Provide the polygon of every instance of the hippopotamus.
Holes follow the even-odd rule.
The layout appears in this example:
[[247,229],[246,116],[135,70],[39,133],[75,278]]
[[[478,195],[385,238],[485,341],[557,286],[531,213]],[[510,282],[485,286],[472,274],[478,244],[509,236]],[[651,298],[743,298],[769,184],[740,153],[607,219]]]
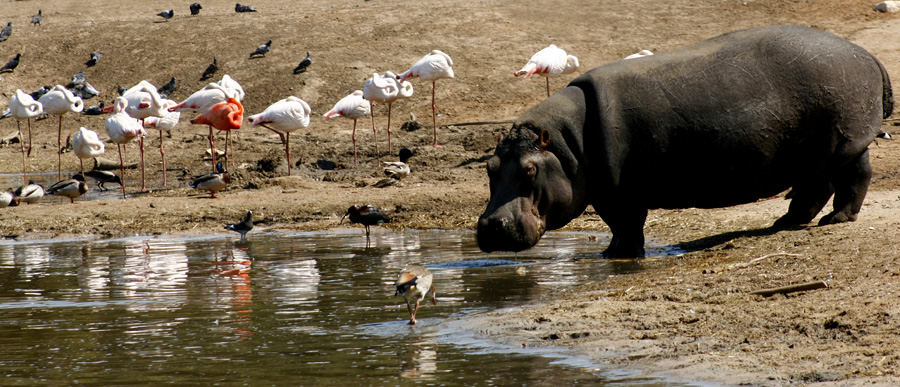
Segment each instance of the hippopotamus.
[[820,225],[852,221],[857,218],[872,175],[867,147],[880,132],[881,122],[893,112],[893,98],[888,74],[881,63],[863,48],[831,33],[799,26],[771,26],[732,32],[659,55],[614,62],[592,69],[518,117],[486,163],[491,199],[477,223],[477,243],[483,251],[520,251],[534,246],[546,230],[561,228],[591,205],[613,233],[605,257],[640,257],[645,254],[643,228],[649,209],[716,208],[753,202],[791,189],[789,211],[773,223],[778,229],[810,223],[833,195],[833,210],[819,220]]

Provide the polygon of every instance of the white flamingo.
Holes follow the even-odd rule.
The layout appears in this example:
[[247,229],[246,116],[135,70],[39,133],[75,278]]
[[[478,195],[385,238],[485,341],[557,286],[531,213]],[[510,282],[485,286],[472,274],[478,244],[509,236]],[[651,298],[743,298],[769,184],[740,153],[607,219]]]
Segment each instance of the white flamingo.
[[125,110],[128,106],[128,102],[126,98],[119,96],[114,102],[112,114],[106,119],[105,126],[109,137],[112,142],[116,143],[119,152],[123,199],[125,198],[125,181],[124,160],[122,154],[123,149],[127,143],[135,138],[143,135],[144,133],[141,123],[126,113]]
[[252,128],[258,125],[266,128],[278,134],[281,138],[282,142],[285,146],[285,150],[289,176],[291,172],[290,141],[289,143],[290,133],[299,129],[308,127],[310,120],[311,108],[306,102],[294,96],[290,96],[269,106],[261,113],[253,115],[247,118]]
[[245,98],[245,93],[241,85],[227,74],[225,74],[221,80],[217,84],[227,89],[233,90],[237,93],[233,96],[240,102]]
[[74,96],[71,91],[67,90],[63,85],[56,85],[48,92],[39,98],[38,102],[43,106],[44,113],[59,116],[58,137],[58,180],[61,180],[61,155],[62,151],[61,144],[61,134],[62,118],[65,113],[72,112],[81,112],[84,108],[84,103],[82,98]]
[[402,73],[398,76],[398,80],[402,82],[410,78],[417,77],[423,80],[432,82],[432,103],[434,142],[435,147],[439,146],[436,135],[437,126],[436,123],[436,113],[435,96],[436,80],[443,79],[454,78],[454,73],[452,68],[453,62],[449,55],[439,50],[435,50],[420,59],[408,70]]
[[171,112],[179,112],[190,111],[200,113],[206,112],[212,106],[227,101],[230,94],[228,89],[216,83],[210,83],[202,89],[196,92],[180,103],[167,109]]
[[87,158],[91,158],[99,156],[105,152],[105,148],[104,144],[99,138],[97,133],[82,126],[77,133],[72,138],[73,151],[80,161],[82,177],[84,175],[83,160]]
[[324,114],[325,120],[335,117],[342,116],[353,120],[354,124],[353,129],[352,136],[354,152],[354,162],[358,165],[357,150],[356,125],[358,119],[370,114],[371,108],[369,101],[363,98],[363,91],[357,90],[338,101],[331,110]]
[[[407,81],[400,82],[393,72],[388,71],[382,76],[377,73],[373,73],[373,77],[365,82],[363,90],[363,97],[372,103],[372,118],[373,132],[375,132],[374,111],[374,101],[388,104],[388,121],[387,125],[388,137],[389,153],[392,154],[392,141],[391,143],[392,132],[390,124],[391,120],[391,115],[392,103],[401,98],[407,98],[413,95],[413,88],[411,83]],[[377,153],[377,135],[376,137],[376,155]]]
[[629,55],[623,59],[629,60],[630,59],[635,59],[654,55],[653,51],[648,50],[644,49],[636,53]]
[[547,92],[547,96],[550,97],[549,77],[553,77],[574,72],[579,66],[579,62],[576,56],[569,55],[563,50],[552,44],[551,45],[539,51],[533,55],[523,68],[513,74],[517,77],[524,75],[524,79],[528,79],[531,75],[536,74],[546,77]]
[[175,101],[163,99],[163,105],[166,110],[166,114],[162,117],[148,117],[143,120],[143,126],[146,128],[154,128],[159,130],[160,134],[160,152],[162,160],[163,178],[163,186],[167,186],[167,170],[164,147],[163,146],[163,131],[169,132],[179,123],[181,112],[170,112],[168,109],[177,105]]
[[31,130],[30,119],[43,114],[43,108],[41,103],[34,100],[29,94],[25,93],[20,89],[17,89],[14,96],[11,97],[9,101],[10,113],[16,120],[19,133],[19,139],[22,147],[23,169],[23,181],[27,183],[26,151],[24,143],[24,138],[20,126],[20,121],[23,119],[27,120],[27,124],[29,133],[29,143],[27,152],[30,156],[31,148]]
[[[167,108],[163,103],[163,99],[159,96],[157,88],[149,82],[142,80],[136,85],[124,92],[122,96],[127,99],[127,105],[125,112],[131,117],[141,121],[143,127],[143,120],[149,117],[163,117],[168,113]],[[146,191],[143,135],[139,139],[141,162],[141,191]]]

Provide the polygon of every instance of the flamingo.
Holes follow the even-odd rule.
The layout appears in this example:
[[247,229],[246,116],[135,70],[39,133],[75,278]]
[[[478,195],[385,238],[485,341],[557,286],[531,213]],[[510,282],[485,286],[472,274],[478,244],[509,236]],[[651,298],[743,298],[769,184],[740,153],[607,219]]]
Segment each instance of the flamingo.
[[[400,98],[407,98],[413,95],[413,88],[411,83],[407,81],[399,82],[396,76],[393,72],[388,71],[382,76],[373,72],[373,77],[365,82],[362,96],[373,104],[372,121],[373,129],[373,133],[375,132],[374,111],[374,102],[380,102],[388,104],[388,121],[387,125],[388,137],[389,153],[392,153],[392,145],[391,141],[392,133],[390,124],[391,116],[392,103]],[[377,153],[377,137],[376,139],[376,155]]]
[[237,94],[233,97],[239,101],[243,101],[245,96],[245,92],[239,83],[227,74],[225,74],[221,80],[217,84],[227,89],[234,90]]
[[310,120],[311,108],[306,102],[294,96],[290,96],[269,106],[261,113],[248,117],[251,129],[258,125],[268,129],[278,134],[281,138],[282,142],[285,146],[285,150],[289,176],[291,173],[291,167],[290,146],[289,137],[291,132],[299,129],[308,127]]
[[209,126],[209,141],[212,154],[212,160],[215,172],[216,158],[216,152],[213,133],[213,128],[226,131],[226,153],[231,159],[234,168],[234,160],[233,155],[228,155],[227,151],[230,138],[230,131],[241,128],[243,117],[243,107],[239,101],[233,97],[229,97],[226,102],[216,104],[209,108],[206,112],[190,121],[193,124],[205,124]]
[[[168,112],[163,100],[159,95],[156,87],[147,81],[143,80],[136,85],[125,91],[122,95],[128,101],[125,111],[131,117],[141,121],[142,127],[144,119],[151,117],[164,117]],[[143,136],[142,135],[139,139],[141,159],[141,191],[146,191]]]
[[357,150],[356,125],[358,119],[370,114],[371,110],[371,105],[369,101],[363,98],[363,91],[357,90],[338,101],[331,110],[324,114],[325,121],[333,117],[341,116],[354,120],[352,136],[354,153],[354,163],[358,164]]
[[168,112],[178,112],[191,111],[200,113],[204,113],[213,105],[224,102],[228,99],[229,94],[229,90],[216,83],[211,83],[196,92],[180,103],[168,108]]
[[82,98],[74,96],[71,91],[60,85],[56,85],[48,92],[39,98],[38,102],[40,102],[46,114],[56,115],[59,117],[58,134],[58,180],[61,180],[61,155],[62,151],[61,142],[61,134],[62,118],[65,113],[70,112],[81,112],[84,108],[84,103]]
[[27,154],[30,155],[31,151],[31,131],[30,118],[36,117],[43,114],[43,108],[41,103],[34,100],[29,94],[25,93],[20,89],[17,89],[14,96],[10,98],[9,103],[11,115],[16,119],[20,143],[22,147],[23,171],[23,181],[27,181],[26,152],[23,135],[20,126],[20,122],[23,118],[27,120],[29,135],[28,147]]
[[83,159],[97,157],[105,152],[105,148],[104,144],[99,138],[97,133],[82,126],[77,133],[72,138],[73,151],[80,161],[82,177],[84,176]]
[[398,80],[401,82],[407,79],[417,77],[423,80],[432,82],[432,107],[434,139],[434,147],[440,146],[437,141],[436,132],[437,128],[436,121],[436,113],[435,96],[436,80],[454,78],[454,73],[452,68],[453,62],[449,55],[439,50],[435,50],[420,59],[408,70],[402,73],[398,76]]
[[125,179],[124,162],[122,154],[123,147],[130,141],[136,137],[143,136],[144,132],[143,128],[140,122],[124,112],[128,105],[128,100],[124,97],[120,96],[115,99],[113,107],[113,113],[106,119],[105,126],[109,137],[111,141],[117,144],[120,161],[121,186],[124,200],[125,196],[125,187],[124,183]]
[[549,77],[572,73],[580,66],[577,57],[568,54],[563,50],[552,44],[551,45],[539,51],[533,55],[523,68],[513,74],[517,77],[523,75],[526,80],[533,74],[538,74],[546,78],[547,90],[547,96],[550,97],[549,81]]
[[164,147],[163,146],[163,130],[168,132],[176,126],[179,123],[181,112],[171,112],[167,109],[177,105],[175,101],[164,99],[163,102],[164,107],[168,110],[164,117],[148,117],[144,120],[143,124],[145,128],[155,128],[160,130],[160,152],[162,160],[163,178],[163,186],[167,186],[167,171]]

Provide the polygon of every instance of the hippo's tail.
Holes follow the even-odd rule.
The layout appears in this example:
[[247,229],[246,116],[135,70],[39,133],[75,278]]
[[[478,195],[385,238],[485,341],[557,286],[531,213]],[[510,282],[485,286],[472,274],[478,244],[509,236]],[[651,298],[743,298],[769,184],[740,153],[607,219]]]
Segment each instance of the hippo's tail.
[[882,100],[883,104],[883,118],[885,119],[892,115],[894,106],[894,102],[891,83],[887,72],[883,65],[878,59],[873,56],[873,60],[875,61],[879,68],[881,72],[883,81],[883,96]]

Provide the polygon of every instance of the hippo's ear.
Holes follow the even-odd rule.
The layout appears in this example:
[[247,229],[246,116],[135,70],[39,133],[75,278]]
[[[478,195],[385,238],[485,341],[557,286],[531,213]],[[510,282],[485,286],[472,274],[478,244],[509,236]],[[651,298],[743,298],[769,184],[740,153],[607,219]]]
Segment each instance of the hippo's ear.
[[545,149],[549,146],[550,142],[550,138],[551,136],[549,131],[544,129],[545,130],[541,130],[539,141],[539,144],[541,149]]
[[497,143],[500,144],[503,140],[505,138],[504,134],[501,133],[497,135]]

